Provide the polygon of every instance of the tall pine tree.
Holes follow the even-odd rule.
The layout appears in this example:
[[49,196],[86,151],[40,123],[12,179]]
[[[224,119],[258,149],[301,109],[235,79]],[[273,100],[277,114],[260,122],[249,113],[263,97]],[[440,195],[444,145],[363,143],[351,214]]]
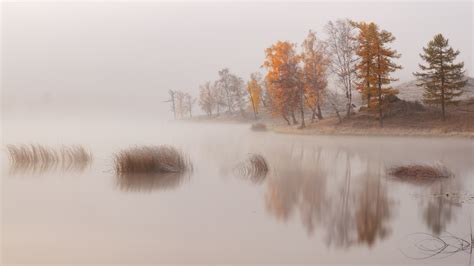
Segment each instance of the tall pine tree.
[[441,105],[442,111],[442,119],[446,120],[446,105],[454,104],[458,102],[454,99],[462,94],[462,89],[466,84],[467,81],[464,76],[464,62],[456,63],[454,61],[460,52],[450,47],[449,42],[442,34],[437,34],[428,44],[428,46],[423,48],[424,54],[419,55],[428,65],[419,65],[421,72],[414,73],[418,80],[417,85],[422,87],[426,90],[423,95],[425,104]]

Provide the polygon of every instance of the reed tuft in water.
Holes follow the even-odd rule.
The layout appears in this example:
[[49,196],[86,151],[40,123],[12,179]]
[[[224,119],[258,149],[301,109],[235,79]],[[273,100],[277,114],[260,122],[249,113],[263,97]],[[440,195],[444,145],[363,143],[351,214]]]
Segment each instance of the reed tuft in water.
[[254,183],[261,183],[265,179],[267,174],[269,170],[268,164],[266,160],[262,155],[256,154],[251,154],[247,159],[239,164],[235,169],[236,174],[241,177],[249,180]]
[[86,166],[92,162],[92,154],[83,147],[78,145],[62,146],[59,148],[48,147],[43,145],[33,144],[21,144],[19,145],[6,145],[6,149],[9,156],[11,166],[10,171],[12,173],[25,172],[31,171],[32,172],[42,172],[53,169],[60,168],[63,170],[84,170]]
[[134,147],[121,151],[115,155],[115,172],[119,175],[137,173],[155,174],[166,173],[181,173],[192,170],[192,165],[188,158],[179,150],[171,146],[161,145],[163,146],[144,146]]
[[443,165],[439,164],[433,165],[419,165],[414,164],[410,165],[406,165],[396,166],[389,168],[388,173],[391,175],[401,179],[406,179],[404,180],[410,179],[414,181],[419,180],[435,179],[444,178],[448,178],[453,176],[453,174],[448,168]]

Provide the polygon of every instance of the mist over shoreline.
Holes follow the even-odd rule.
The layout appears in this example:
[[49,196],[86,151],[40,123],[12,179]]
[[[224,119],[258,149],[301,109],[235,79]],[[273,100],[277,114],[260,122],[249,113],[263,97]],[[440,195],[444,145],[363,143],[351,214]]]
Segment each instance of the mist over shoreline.
[[2,2],[2,112],[10,116],[69,114],[73,116],[88,113],[107,116],[158,117],[165,120],[171,117],[168,105],[162,102],[167,99],[167,91],[180,89],[197,97],[199,84],[217,78],[217,71],[225,67],[246,80],[253,71],[264,72],[260,67],[265,56],[264,50],[277,40],[286,40],[300,44],[309,29],[315,30],[318,36],[324,36],[323,27],[327,21],[342,18],[373,21],[394,33],[397,39],[392,46],[402,54],[399,62],[404,68],[394,75],[400,83],[413,80],[412,74],[420,62],[419,53],[434,34],[440,32],[446,35],[453,47],[461,51],[459,60],[464,61],[467,73],[472,75],[472,2],[447,3],[278,3],[205,3],[115,2],[103,3],[81,2],[70,3],[48,2]]

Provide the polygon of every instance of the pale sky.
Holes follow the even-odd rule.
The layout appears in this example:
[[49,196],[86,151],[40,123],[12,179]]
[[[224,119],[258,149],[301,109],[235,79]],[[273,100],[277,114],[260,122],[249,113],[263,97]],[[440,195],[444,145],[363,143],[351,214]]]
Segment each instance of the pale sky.
[[301,44],[309,29],[315,30],[323,38],[323,28],[327,21],[342,18],[377,22],[381,28],[392,32],[397,39],[392,46],[403,55],[398,62],[404,67],[394,75],[402,82],[413,79],[411,73],[417,70],[421,50],[435,34],[442,33],[449,39],[452,46],[461,51],[459,59],[465,62],[466,70],[473,76],[473,2],[409,2],[291,3],[199,3],[127,2],[3,2],[1,16],[2,112],[20,111],[41,112],[36,105],[46,103],[46,109],[54,113],[65,108],[79,114],[84,110],[96,110],[113,113],[144,113],[166,117],[170,114],[162,101],[166,98],[168,89],[181,89],[197,95],[198,86],[208,80],[216,79],[218,70],[226,67],[246,80],[253,71],[265,72],[260,67],[264,58],[264,49],[280,39]]

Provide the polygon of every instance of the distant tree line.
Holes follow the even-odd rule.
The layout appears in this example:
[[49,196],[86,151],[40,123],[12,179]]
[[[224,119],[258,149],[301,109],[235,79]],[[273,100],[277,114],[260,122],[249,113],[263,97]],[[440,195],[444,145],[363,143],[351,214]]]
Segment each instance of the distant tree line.
[[196,99],[194,98],[188,93],[178,90],[170,90],[168,91],[170,99],[169,97],[169,99],[165,101],[171,103],[171,110],[173,113],[175,119],[181,119],[187,117],[191,118],[192,116],[192,111],[193,106],[196,101]]
[[224,112],[231,114],[236,112],[243,113],[247,105],[247,92],[244,88],[244,83],[243,79],[232,73],[226,68],[219,71],[217,80],[213,82],[209,81],[200,86],[199,91],[199,104],[202,110],[210,117],[214,115],[218,115]]
[[[298,123],[301,128],[306,126],[305,117],[310,114],[311,122],[324,119],[322,105],[329,106],[341,122],[345,119],[349,119],[354,112],[354,92],[359,93],[367,110],[376,113],[381,127],[390,97],[399,94],[391,85],[396,80],[391,74],[402,67],[395,62],[401,55],[390,46],[395,40],[393,34],[381,28],[376,23],[357,22],[346,19],[328,22],[324,28],[327,37],[323,41],[315,32],[310,30],[300,46],[288,41],[278,41],[265,50],[265,59],[261,67],[267,71],[264,76],[257,72],[251,74],[247,82],[225,68],[218,72],[218,80],[206,82],[199,87],[199,107],[210,117],[218,116],[222,113],[233,114],[244,114],[246,109],[252,111],[256,120],[263,109],[274,115],[281,116],[289,125]],[[456,103],[456,97],[460,96],[466,83],[462,62],[454,63],[459,52],[450,47],[447,39],[438,33],[428,44],[420,56],[427,64],[419,64],[420,72],[413,73],[417,80],[417,85],[424,88],[423,100],[425,104],[441,106],[443,120],[446,116],[445,106]],[[170,91],[170,100],[175,117],[183,117],[183,113],[191,115],[191,107],[194,102],[190,96],[179,91]],[[329,78],[334,80],[335,88],[328,89]]]

